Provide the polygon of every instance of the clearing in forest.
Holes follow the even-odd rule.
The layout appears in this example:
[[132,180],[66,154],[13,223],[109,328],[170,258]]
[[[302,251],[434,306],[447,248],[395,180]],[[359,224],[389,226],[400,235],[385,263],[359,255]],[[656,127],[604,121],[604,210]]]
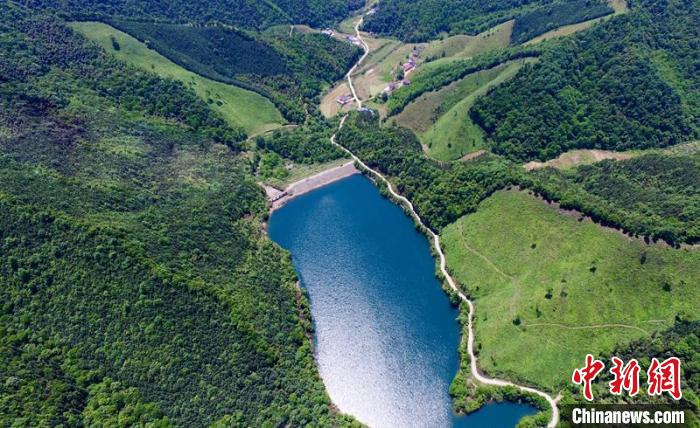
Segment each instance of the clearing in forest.
[[434,158],[445,161],[456,160],[470,153],[486,147],[483,132],[469,117],[469,110],[477,98],[484,95],[490,88],[512,78],[525,63],[535,61],[531,59],[524,59],[505,63],[493,68],[473,73],[438,90],[425,94],[404,108],[402,112],[392,119],[394,123],[410,128],[418,135],[429,154]]
[[435,66],[456,60],[470,58],[474,55],[492,50],[509,46],[513,27],[514,21],[510,20],[485,31],[475,36],[461,35],[450,36],[443,39],[430,42],[424,51],[424,55],[427,61],[419,70],[427,70]]
[[629,159],[641,153],[641,151],[633,151],[619,152],[606,150],[590,149],[578,149],[563,153],[557,158],[544,162],[532,161],[525,164],[524,167],[527,171],[548,167],[552,167],[558,169],[567,169],[582,165],[586,165],[596,163],[606,159],[623,160]]
[[487,374],[539,385],[553,392],[569,385],[572,371],[588,353],[599,354],[671,326],[676,316],[699,317],[694,303],[700,299],[700,252],[647,244],[568,213],[563,213],[524,191],[499,191],[483,202],[476,213],[466,216],[445,228],[441,234],[450,271],[476,302],[475,326],[480,365]]
[[249,136],[282,126],[285,121],[281,114],[270,100],[254,92],[206,78],[187,70],[171,61],[131,36],[106,24],[98,22],[76,22],[71,24],[74,29],[99,45],[108,53],[127,63],[142,69],[150,71],[160,76],[180,81],[187,86],[193,89],[198,96],[210,104],[214,110],[218,111],[226,121],[232,125],[242,127]]

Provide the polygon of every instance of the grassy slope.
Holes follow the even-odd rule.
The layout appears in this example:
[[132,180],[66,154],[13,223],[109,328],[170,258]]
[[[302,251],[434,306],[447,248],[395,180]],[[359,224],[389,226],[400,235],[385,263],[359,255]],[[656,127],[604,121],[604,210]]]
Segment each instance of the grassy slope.
[[513,21],[509,21],[494,27],[475,36],[457,35],[429,43],[423,54],[427,58],[438,58],[433,61],[428,62],[419,67],[416,72],[418,74],[422,71],[428,70],[433,67],[456,60],[461,59],[469,58],[477,54],[489,51],[495,49],[507,47],[510,43],[513,24]]
[[[650,332],[669,327],[679,312],[696,317],[700,291],[695,286],[700,278],[700,252],[647,246],[587,221],[580,222],[574,217],[562,215],[533,197],[518,191],[502,191],[483,202],[477,212],[447,227],[442,234],[450,269],[476,300],[476,335],[480,352],[480,365],[486,372],[522,380],[554,390],[568,383],[573,368],[581,363],[585,354],[611,351],[615,345],[648,336]],[[548,323],[579,327],[600,324],[627,324],[636,328],[607,328],[574,330],[556,326],[534,325]],[[523,322],[520,328],[514,325],[513,320],[519,316]],[[670,283],[670,291],[664,291],[663,283]],[[544,297],[551,287],[552,299]],[[645,252],[647,260],[642,265],[641,258]]]
[[[243,127],[248,134],[254,134],[278,127],[284,120],[281,114],[270,101],[259,94],[230,85],[218,82],[202,77],[179,66],[156,52],[151,50],[134,38],[106,24],[95,22],[81,22],[72,24],[73,28],[87,37],[121,60],[138,67],[155,72],[162,77],[173,78],[193,87],[198,96],[206,100],[213,100],[212,107],[219,111],[229,123]],[[115,50],[112,45],[111,36],[115,38],[120,46],[120,50]]]
[[[477,74],[474,78],[472,91],[439,118],[434,124],[421,138],[430,148],[429,153],[434,157],[441,160],[453,160],[459,158],[468,153],[485,148],[485,143],[483,133],[479,127],[471,121],[468,114],[469,110],[477,98],[484,95],[490,88],[512,78],[522,66],[525,60],[506,64]],[[485,76],[478,76],[483,72]]]
[[475,99],[486,93],[488,89],[512,77],[527,60],[520,60],[469,75],[439,90],[428,93],[422,96],[416,101],[410,104],[391,121],[408,128],[417,133],[424,145],[428,147],[430,155],[440,160],[447,161],[457,159],[468,153],[484,148],[485,143],[482,131],[469,119],[468,112]]
[[530,170],[548,167],[564,170],[573,168],[580,165],[584,165],[593,164],[601,161],[607,159],[626,160],[645,152],[643,151],[619,151],[621,152],[591,149],[581,149],[579,150],[572,150],[562,154],[557,158],[544,162],[531,161],[524,165],[525,169]]

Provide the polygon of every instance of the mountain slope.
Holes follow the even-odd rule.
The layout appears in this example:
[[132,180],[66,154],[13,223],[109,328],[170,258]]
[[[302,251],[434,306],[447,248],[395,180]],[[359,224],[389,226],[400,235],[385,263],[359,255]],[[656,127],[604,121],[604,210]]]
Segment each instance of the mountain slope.
[[700,129],[700,109],[698,59],[700,32],[696,24],[700,18],[700,2],[673,0],[656,1],[639,0],[628,15],[619,16],[565,41],[561,45],[546,51],[537,65],[526,67],[511,81],[493,90],[488,96],[478,100],[471,112],[472,118],[485,129],[489,137],[495,141],[494,151],[518,160],[550,159],[569,149],[580,148],[601,148],[618,150],[667,146],[694,139]]
[[342,422],[330,412],[330,403],[317,373],[310,350],[307,302],[295,285],[296,278],[288,256],[261,234],[261,223],[267,215],[267,203],[252,176],[248,159],[237,153],[242,134],[229,126],[189,89],[177,82],[163,79],[113,60],[52,17],[33,17],[18,8],[0,4],[0,255],[0,350],[0,424],[52,425],[125,425],[138,424],[202,426],[217,422],[247,426],[326,425]]
[[406,41],[424,41],[436,38],[442,33],[455,34],[476,34],[503,22],[515,19],[514,41],[521,42],[527,37],[533,37],[556,27],[577,22],[612,13],[612,9],[606,3],[596,0],[579,0],[559,2],[552,0],[420,0],[408,2],[401,0],[384,0],[378,3],[376,12],[368,17],[363,28],[367,31],[398,37]]
[[306,24],[317,27],[327,25],[345,18],[350,11],[360,7],[364,2],[356,0],[235,0],[193,1],[173,0],[159,1],[117,0],[106,2],[95,0],[69,0],[65,1],[51,0],[24,0],[18,3],[37,9],[47,9],[60,12],[72,19],[80,20],[110,17],[129,18],[139,20],[153,20],[180,23],[199,23],[218,22],[248,28],[265,28],[276,24],[295,23]]

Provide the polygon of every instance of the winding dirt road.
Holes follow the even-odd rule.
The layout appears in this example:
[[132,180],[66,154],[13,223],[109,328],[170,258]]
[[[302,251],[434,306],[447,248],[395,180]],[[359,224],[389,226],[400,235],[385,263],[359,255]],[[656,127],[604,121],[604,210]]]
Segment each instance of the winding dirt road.
[[[447,270],[446,263],[446,258],[442,249],[439,235],[425,225],[422,219],[417,213],[411,201],[397,192],[387,178],[379,172],[371,168],[352,152],[343,146],[336,142],[336,133],[331,138],[331,142],[349,155],[364,169],[386,184],[389,191],[393,196],[408,208],[409,212],[414,219],[426,232],[432,238],[434,247],[439,256],[440,270],[450,287],[468,307],[468,332],[467,351],[470,358],[471,376],[478,382],[483,384],[503,387],[507,386],[514,387],[525,392],[535,394],[545,399],[549,404],[552,411],[551,418],[547,426],[553,428],[559,423],[559,412],[557,404],[561,396],[553,397],[545,392],[534,388],[515,384],[509,381],[486,377],[479,372],[476,355],[474,353],[474,342],[473,319],[475,308],[473,303],[459,288],[456,282]],[[346,75],[347,80],[358,109],[362,109],[362,101],[358,96],[353,84],[352,75],[365,58],[369,55],[370,49],[361,36],[359,28],[364,21],[362,17],[355,26],[355,33],[364,50],[364,54]],[[347,116],[343,116],[339,124],[338,131],[344,126]]]

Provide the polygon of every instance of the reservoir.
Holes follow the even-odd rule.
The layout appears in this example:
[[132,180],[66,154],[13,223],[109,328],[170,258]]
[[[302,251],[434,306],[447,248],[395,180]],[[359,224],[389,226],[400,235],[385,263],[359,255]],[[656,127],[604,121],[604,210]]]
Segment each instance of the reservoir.
[[315,355],[321,376],[333,402],[342,411],[373,427],[513,427],[523,416],[535,413],[532,407],[513,403],[491,404],[468,416],[458,417],[453,414],[449,386],[457,371],[460,330],[457,320],[458,311],[451,306],[435,275],[435,263],[426,238],[415,229],[412,221],[400,208],[381,196],[375,186],[366,177],[355,175],[294,199],[272,214],[269,223],[269,235],[278,244],[290,251],[302,285],[308,291],[315,328]]

